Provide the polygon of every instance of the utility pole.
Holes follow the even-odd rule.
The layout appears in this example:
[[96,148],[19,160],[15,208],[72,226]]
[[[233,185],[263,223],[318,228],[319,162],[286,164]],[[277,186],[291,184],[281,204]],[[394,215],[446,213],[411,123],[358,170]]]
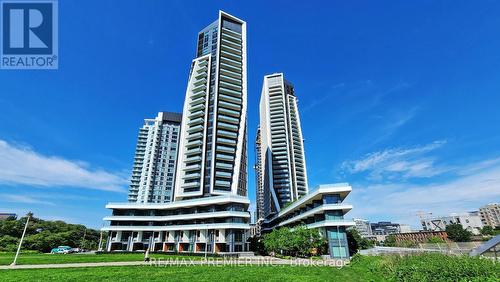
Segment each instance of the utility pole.
[[102,229],[100,232],[100,236],[98,248],[98,251],[102,251]]
[[19,255],[23,240],[25,236],[29,222],[31,214],[31,213],[32,212],[28,213],[26,222],[23,233],[19,243],[18,247],[14,260],[11,265],[11,266],[15,266],[17,261],[17,259]]
[[85,243],[86,234],[87,230],[85,226],[84,229],[85,227],[84,232],[84,233],[80,248],[83,252],[84,249]]

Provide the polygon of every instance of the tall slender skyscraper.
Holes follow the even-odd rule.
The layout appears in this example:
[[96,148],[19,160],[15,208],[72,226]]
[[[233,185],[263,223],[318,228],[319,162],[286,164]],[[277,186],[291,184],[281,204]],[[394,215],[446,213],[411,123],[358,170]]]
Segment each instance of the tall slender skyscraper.
[[258,182],[257,193],[264,193],[264,195],[257,195],[257,199],[263,198],[263,210],[257,213],[265,218],[270,214],[278,212],[283,208],[286,203],[295,201],[308,193],[307,177],[302,134],[296,96],[293,85],[285,79],[282,73],[266,75],[264,79],[260,103],[260,125],[258,141],[259,155],[261,163],[258,167],[262,176],[262,181]]
[[[180,133],[179,151],[175,177],[175,188],[172,202],[153,203],[142,201],[131,203],[109,203],[106,207],[113,210],[113,215],[104,219],[110,221],[110,225],[102,229],[110,232],[106,250],[144,250],[172,252],[240,252],[248,250],[249,220],[247,186],[246,111],[247,99],[246,60],[246,22],[220,11],[218,19],[200,32],[197,38],[196,58],[192,61],[186,93]],[[137,199],[143,194],[139,188]],[[131,199],[135,199],[135,190]]]
[[246,73],[246,22],[220,11],[218,20],[208,26],[198,34],[197,58],[193,60],[191,68],[184,107],[183,129],[181,135],[179,168],[177,174],[175,198],[182,199],[229,194],[247,196],[246,116],[247,98]]
[[181,126],[182,114],[166,112],[160,112],[156,118],[152,119],[145,119],[144,124],[140,129],[134,159],[134,163],[128,197],[129,202],[150,203],[164,203],[173,201],[174,184],[174,180],[176,168],[180,128]]
[[254,167],[256,180],[256,216],[255,221],[257,222],[261,219],[265,219],[264,208],[264,197],[263,172],[262,167],[263,165],[262,160],[263,160],[261,147],[262,143],[261,142],[261,138],[260,127],[258,127],[257,130],[255,145],[255,165]]

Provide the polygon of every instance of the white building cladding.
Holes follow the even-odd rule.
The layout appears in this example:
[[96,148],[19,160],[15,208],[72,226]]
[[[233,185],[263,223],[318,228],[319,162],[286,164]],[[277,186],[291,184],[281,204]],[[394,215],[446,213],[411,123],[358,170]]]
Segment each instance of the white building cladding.
[[192,61],[183,111],[173,202],[161,204],[142,204],[136,203],[108,204],[107,208],[113,209],[113,215],[104,219],[111,222],[104,230],[110,231],[110,239],[106,250],[140,250],[190,252],[239,252],[247,250],[247,240],[250,215],[248,211],[249,202],[247,192],[246,113],[247,102],[246,59],[246,22],[220,11],[218,19],[198,34],[196,58]]
[[134,160],[134,164],[129,189],[128,202],[150,203],[163,203],[172,201],[175,181],[175,175],[180,131],[182,115],[178,113],[160,112],[156,118],[152,119],[145,119],[144,124],[139,131]]
[[214,253],[225,252],[241,252],[247,250],[247,232],[243,232],[250,229],[248,222],[250,217],[248,210],[249,201],[247,197],[232,195],[224,195],[220,196],[208,197],[173,202],[166,204],[110,203],[105,207],[113,210],[113,215],[103,218],[111,224],[101,230],[109,231],[109,239],[106,247],[106,251],[131,251],[148,249],[152,251],[177,252],[206,252]]
[[460,224],[465,229],[471,232],[476,235],[480,235],[480,231],[483,226],[480,215],[478,211],[471,211],[473,212],[459,213],[453,213],[448,216],[436,217],[429,217],[421,219],[421,223],[424,230],[431,231],[446,231],[446,226],[452,224]]
[[286,227],[307,226],[305,227],[317,229],[328,242],[329,253],[332,258],[349,258],[349,251],[346,234],[346,228],[356,225],[354,221],[344,219],[344,215],[352,209],[352,205],[343,202],[353,188],[346,183],[339,183],[337,184],[328,184],[319,186],[309,194],[302,197],[288,206],[281,209],[281,211],[267,219],[262,223],[262,232],[269,232],[275,228]]
[[[307,177],[302,134],[296,96],[293,85],[285,79],[282,73],[266,75],[264,79],[260,103],[260,109],[259,148],[258,157],[262,163],[259,164],[257,174],[262,175],[262,181],[257,182],[257,194],[260,190],[264,195],[263,211],[259,212],[259,216],[265,217],[280,210],[286,203],[295,201],[308,193]],[[257,195],[258,200],[261,195]]]
[[247,196],[246,116],[247,100],[246,63],[246,22],[220,11],[219,19],[201,31],[198,36],[197,58],[193,62],[188,84],[184,109],[184,117],[181,138],[179,161],[179,168],[177,175],[175,198],[180,199],[213,195],[234,195]]

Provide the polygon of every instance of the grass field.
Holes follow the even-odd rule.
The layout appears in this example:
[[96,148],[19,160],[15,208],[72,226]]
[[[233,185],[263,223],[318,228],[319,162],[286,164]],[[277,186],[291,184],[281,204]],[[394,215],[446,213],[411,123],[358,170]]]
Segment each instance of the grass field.
[[[72,263],[95,262],[110,262],[133,261],[142,261],[144,258],[144,254],[140,253],[126,253],[104,254],[50,254],[29,253],[25,254],[21,254],[18,258],[17,265],[28,264],[51,264]],[[0,253],[0,265],[8,265],[12,263],[15,255],[14,253]],[[151,254],[150,258],[183,258],[202,259],[202,257],[196,256],[181,256],[175,255]]]
[[213,266],[170,266],[164,267],[136,266],[128,267],[107,267],[85,268],[57,269],[19,270],[0,271],[0,281],[95,281],[133,281],[137,280],[146,281],[383,281],[382,277],[369,272],[364,272],[354,268],[337,269],[330,267],[303,267],[281,266],[225,266],[221,267]]
[[[357,255],[352,259],[350,264],[342,268],[311,266],[257,266],[253,265],[241,266],[236,265],[230,266],[197,265],[189,266],[162,266],[158,267],[146,265],[142,266],[96,267],[53,269],[34,269],[0,270],[0,281],[128,281],[237,281],[385,281],[475,281],[479,282],[488,281],[500,281],[500,264],[488,259],[474,258],[466,256],[450,256],[439,254],[423,254],[403,257],[397,256],[361,256]],[[52,261],[42,261],[48,263],[112,261],[131,261],[143,259],[141,254],[113,254],[91,255],[80,255],[47,255],[34,254],[25,256],[25,263],[33,263],[49,257]],[[189,258],[185,256],[177,256],[156,255],[152,257],[174,258],[178,257]]]

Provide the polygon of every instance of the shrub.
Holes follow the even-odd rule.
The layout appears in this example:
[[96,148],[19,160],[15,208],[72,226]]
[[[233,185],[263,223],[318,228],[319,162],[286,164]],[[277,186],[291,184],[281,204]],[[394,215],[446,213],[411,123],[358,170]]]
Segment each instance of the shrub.
[[444,241],[441,237],[433,236],[429,238],[428,238],[427,242],[430,243],[445,243],[445,239]]
[[365,256],[357,255],[352,258],[350,267],[361,267],[371,272],[381,274],[388,280],[401,281],[499,281],[500,277],[500,263],[485,258],[464,256],[455,256],[431,253],[424,254],[401,256],[392,255],[372,256]]
[[461,224],[455,223],[446,226],[446,231],[448,235],[448,238],[456,242],[467,242],[471,241],[472,233],[464,229]]

